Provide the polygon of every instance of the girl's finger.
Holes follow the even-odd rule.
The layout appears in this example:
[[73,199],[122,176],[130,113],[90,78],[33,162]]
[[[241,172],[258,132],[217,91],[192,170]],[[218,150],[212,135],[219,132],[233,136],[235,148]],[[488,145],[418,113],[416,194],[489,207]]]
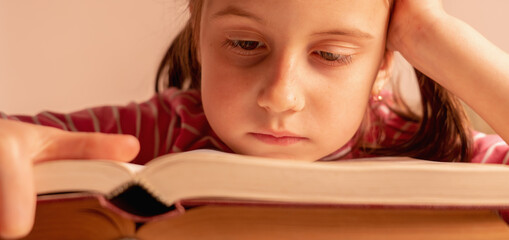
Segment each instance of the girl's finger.
[[120,161],[129,161],[135,158],[139,150],[139,142],[134,136],[128,135],[109,134],[99,133],[72,133],[59,131],[56,135],[51,136],[47,141],[42,141],[46,143],[41,148],[40,153],[34,158],[34,162],[63,159],[104,159]]

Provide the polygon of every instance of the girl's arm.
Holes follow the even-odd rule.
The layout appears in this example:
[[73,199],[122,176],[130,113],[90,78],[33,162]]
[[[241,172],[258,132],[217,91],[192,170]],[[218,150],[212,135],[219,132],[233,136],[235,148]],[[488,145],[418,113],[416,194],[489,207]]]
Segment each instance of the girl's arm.
[[440,0],[396,0],[389,31],[388,48],[400,52],[412,65],[459,97],[476,111],[505,141],[509,143],[509,124],[507,124],[509,117],[509,55],[504,52],[486,39],[479,33],[465,23],[445,13]]
[[118,134],[126,134],[134,136],[140,141],[140,152],[133,162],[139,164],[144,164],[154,158],[164,154],[202,148],[213,148],[228,151],[226,147],[217,139],[208,125],[201,106],[199,91],[183,91],[173,88],[161,93],[142,103],[131,103],[125,106],[108,106],[96,107],[66,114],[50,112],[43,112],[34,116],[8,116],[0,112],[0,118],[21,121],[38,125],[49,126],[72,132],[96,132]]

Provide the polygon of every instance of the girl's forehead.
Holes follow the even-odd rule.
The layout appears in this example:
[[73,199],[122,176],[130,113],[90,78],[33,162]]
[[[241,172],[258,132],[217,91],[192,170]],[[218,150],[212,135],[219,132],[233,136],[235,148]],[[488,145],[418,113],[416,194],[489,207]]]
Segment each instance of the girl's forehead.
[[307,9],[311,11],[315,9],[322,9],[339,10],[343,9],[356,10],[364,10],[368,8],[374,8],[382,11],[386,11],[391,8],[394,0],[315,0],[311,1],[307,0],[241,0],[243,1],[235,0],[201,0],[204,4],[205,8],[218,5],[235,5],[247,7],[252,7],[257,6],[263,9],[269,9],[279,5],[296,6],[306,7]]
[[333,28],[339,26],[362,28],[366,32],[376,32],[376,34],[384,32],[386,25],[392,0],[283,0],[204,0],[202,16],[205,23],[221,18],[234,16],[248,18],[257,21],[263,25],[272,26],[281,25],[283,28],[285,23],[289,25],[301,24],[302,31],[306,31],[306,25],[310,28]]

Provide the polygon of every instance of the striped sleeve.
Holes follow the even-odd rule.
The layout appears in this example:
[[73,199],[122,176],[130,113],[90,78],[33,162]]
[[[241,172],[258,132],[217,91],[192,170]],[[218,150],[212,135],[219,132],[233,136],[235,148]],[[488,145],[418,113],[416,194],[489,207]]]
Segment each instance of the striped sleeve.
[[497,135],[489,135],[482,133],[478,132],[474,132],[473,137],[474,143],[474,147],[473,156],[470,162],[477,163],[481,163],[504,164],[509,164],[509,147],[502,138]]

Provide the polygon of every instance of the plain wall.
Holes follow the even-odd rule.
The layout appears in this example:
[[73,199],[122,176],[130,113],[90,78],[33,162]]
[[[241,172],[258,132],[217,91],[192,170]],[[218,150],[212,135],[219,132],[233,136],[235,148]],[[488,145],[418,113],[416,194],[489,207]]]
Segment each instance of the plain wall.
[[17,113],[26,113],[31,114],[42,110],[67,111],[77,110],[86,107],[108,104],[125,104],[130,101],[140,101],[148,99],[154,92],[154,81],[158,65],[166,49],[186,18],[185,0],[0,0],[0,110],[10,114]]
[[[44,110],[67,112],[87,107],[108,104],[125,104],[131,101],[142,101],[147,99],[153,94],[155,74],[160,60],[165,50],[186,18],[185,0],[0,0],[0,111],[10,114],[31,114]],[[504,22],[509,22],[509,1],[501,0],[443,0],[447,11],[470,24],[505,51],[509,53],[509,32],[502,26]],[[474,119],[474,123],[484,128],[478,119]]]

